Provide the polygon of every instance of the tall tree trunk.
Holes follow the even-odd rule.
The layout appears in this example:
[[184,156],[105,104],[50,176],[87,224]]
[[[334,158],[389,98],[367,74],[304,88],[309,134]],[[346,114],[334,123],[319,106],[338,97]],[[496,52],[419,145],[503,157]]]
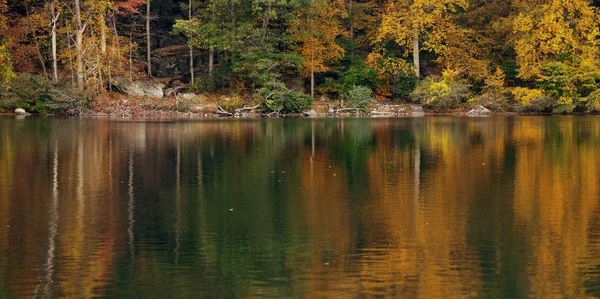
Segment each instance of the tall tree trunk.
[[121,52],[119,35],[117,30],[116,21],[116,17],[113,11],[112,21],[112,25],[114,33],[114,45],[112,48],[113,53],[117,48],[116,53],[119,67],[120,69],[122,65],[121,60]]
[[104,56],[106,54],[107,48],[106,25],[105,17],[102,13],[100,16],[99,24],[100,22],[100,27],[101,47],[101,52]]
[[[208,69],[208,73],[209,77],[212,77],[212,75],[214,67],[214,47],[211,43],[211,45],[209,45],[209,50]],[[217,9],[216,3],[213,0],[212,7],[212,14],[211,19],[214,25],[216,23]]]
[[354,23],[353,4],[353,0],[349,0],[348,14],[349,16],[349,36],[352,41],[354,38]]
[[74,73],[73,62],[71,40],[72,39],[67,22],[67,20],[65,20],[65,25],[67,36],[67,44],[69,60],[69,65],[71,73],[71,87],[75,89],[75,77]]
[[148,77],[152,78],[151,57],[151,46],[150,41],[151,43],[150,30],[151,6],[151,0],[146,0],[147,7],[146,14],[146,40],[147,46],[146,44],[147,58],[147,71]]
[[52,60],[53,80],[58,82],[57,69],[57,24],[59,16],[56,12],[56,4],[57,6],[56,0],[53,0],[50,4],[50,8],[52,21],[51,25],[51,50]]
[[211,77],[213,72],[214,66],[214,46],[211,45],[209,48],[209,58],[208,65],[209,63],[208,70],[209,77]]
[[133,26],[132,26],[130,31],[129,40],[129,75],[129,80],[132,81],[132,77],[133,65],[132,61],[133,61],[132,57],[133,55],[133,51],[131,46],[133,43]]
[[314,70],[311,69],[311,96],[313,99],[314,101],[314,93],[315,85]]
[[83,25],[82,25],[80,4],[80,0],[75,0],[75,16],[77,28],[76,29],[76,65],[77,85],[79,89],[84,89],[84,76],[83,53],[83,34],[85,29]]
[[34,40],[34,42],[36,46],[38,58],[45,78],[48,79],[48,75],[47,70],[45,64],[45,62],[41,53],[41,50],[37,36],[31,20],[29,12],[28,5],[25,6],[27,21],[28,25]]
[[[189,46],[189,52],[190,58],[189,62],[190,68],[190,85],[194,85],[194,63],[193,48],[192,44],[188,39]],[[190,35],[191,35],[192,27],[192,0],[188,0],[188,17],[190,24]],[[187,38],[191,39],[191,36],[190,37]]]
[[420,76],[420,65],[419,50],[419,46],[418,31],[415,30],[415,32],[413,38],[413,61],[415,69],[415,74],[418,79]]

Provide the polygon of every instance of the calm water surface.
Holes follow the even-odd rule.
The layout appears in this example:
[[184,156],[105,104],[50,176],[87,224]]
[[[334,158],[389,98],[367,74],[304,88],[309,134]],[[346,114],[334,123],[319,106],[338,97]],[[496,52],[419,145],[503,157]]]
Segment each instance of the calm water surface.
[[0,118],[0,298],[61,297],[171,298],[188,297],[221,298],[359,298],[382,297],[415,298],[477,297],[498,298],[600,297],[600,117],[534,117],[359,119],[306,119],[175,121],[147,121],[107,119]]

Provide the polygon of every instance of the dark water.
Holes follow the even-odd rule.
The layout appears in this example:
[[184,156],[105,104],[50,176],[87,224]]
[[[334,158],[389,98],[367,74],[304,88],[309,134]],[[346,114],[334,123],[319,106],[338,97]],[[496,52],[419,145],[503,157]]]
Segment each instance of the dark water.
[[419,298],[478,297],[498,298],[600,296],[600,117],[532,117],[380,119],[154,121],[0,117],[0,298],[59,297],[175,298],[186,297],[223,298],[347,298],[380,297]]

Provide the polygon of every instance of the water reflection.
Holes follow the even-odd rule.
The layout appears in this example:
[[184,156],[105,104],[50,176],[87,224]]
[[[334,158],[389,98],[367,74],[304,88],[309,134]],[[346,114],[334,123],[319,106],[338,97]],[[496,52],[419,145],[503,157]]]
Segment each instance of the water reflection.
[[600,119],[596,117],[543,117],[441,118],[408,119],[272,120],[224,121],[148,121],[100,119],[0,118],[0,297],[132,297],[341,297],[370,296],[419,298],[460,297],[571,297],[600,296],[600,238],[598,202],[600,194]]

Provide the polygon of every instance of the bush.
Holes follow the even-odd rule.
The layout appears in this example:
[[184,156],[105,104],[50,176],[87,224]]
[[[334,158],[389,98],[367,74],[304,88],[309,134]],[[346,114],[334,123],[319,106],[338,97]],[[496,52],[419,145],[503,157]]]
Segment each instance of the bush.
[[518,111],[541,112],[548,112],[552,109],[554,100],[549,96],[545,94],[543,90],[538,89],[534,89],[519,87],[514,87],[510,91],[517,105],[516,110]]
[[598,89],[587,96],[586,99],[587,104],[586,105],[588,110],[592,112],[600,112],[600,89]]
[[244,106],[244,102],[242,98],[237,95],[233,95],[235,96],[225,98],[225,97],[220,99],[218,105],[226,111],[230,112],[234,112],[236,109],[241,108]]
[[411,92],[415,90],[418,82],[418,78],[414,75],[409,73],[402,73],[398,75],[398,78],[395,85],[395,90],[394,90],[396,98],[404,98],[409,97]]
[[287,88],[284,83],[277,81],[271,81],[263,86],[262,88],[258,89],[255,95],[256,101],[260,102],[264,101],[266,103],[261,107],[264,112],[297,113],[301,113],[312,104],[312,99],[310,96],[294,91]]
[[415,102],[419,103],[428,108],[438,112],[453,108],[460,103],[466,101],[470,95],[470,85],[459,80],[455,80],[452,76],[447,76],[443,80],[437,81],[430,77],[422,81],[410,95],[411,99]]
[[372,102],[372,94],[371,90],[367,87],[363,86],[355,86],[347,93],[346,98],[353,107],[358,108],[365,108],[369,106]]
[[9,81],[9,89],[0,94],[3,99],[0,103],[0,108],[11,110],[18,108],[22,108],[31,113],[46,114],[52,113],[65,114],[78,114],[89,106],[90,99],[89,96],[73,90],[65,85],[56,84],[40,78],[34,77],[24,74],[20,74]]

